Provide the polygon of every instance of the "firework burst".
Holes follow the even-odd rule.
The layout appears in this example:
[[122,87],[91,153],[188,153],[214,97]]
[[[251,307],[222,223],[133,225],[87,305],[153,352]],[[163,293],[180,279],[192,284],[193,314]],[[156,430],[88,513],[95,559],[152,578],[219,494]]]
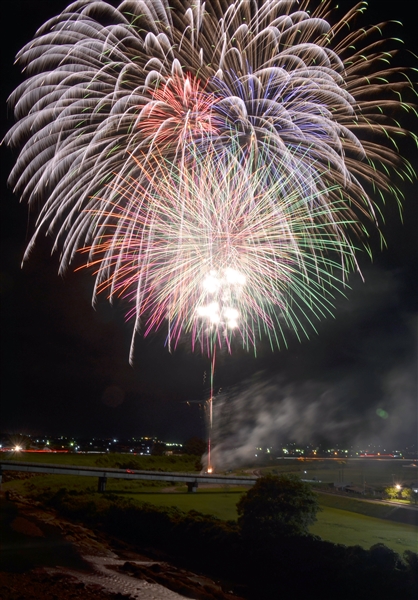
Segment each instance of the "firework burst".
[[[89,213],[91,226],[94,231],[94,243],[83,250],[89,255],[88,266],[97,266],[96,291],[108,290],[109,296],[122,295],[133,300],[132,316],[136,316],[136,329],[142,328],[146,334],[167,319],[169,323],[169,343],[176,344],[182,332],[192,333],[193,345],[197,340],[209,350],[213,336],[230,347],[231,338],[238,334],[245,346],[255,346],[262,332],[269,336],[273,345],[279,345],[285,329],[303,330],[301,315],[309,316],[309,312],[324,314],[330,311],[332,291],[341,272],[352,270],[355,260],[352,247],[344,231],[352,221],[352,211],[342,202],[325,207],[320,198],[301,196],[296,179],[292,193],[290,182],[280,173],[271,184],[271,170],[249,161],[227,160],[214,151],[203,154],[190,152],[188,164],[168,167],[163,163],[149,175],[144,168],[145,185],[140,187],[136,178],[128,178],[116,188],[113,206]],[[147,178],[159,184],[149,185]]]
[[378,198],[390,193],[400,204],[402,197],[392,178],[414,178],[412,166],[399,155],[397,140],[408,134],[392,116],[396,111],[414,115],[413,107],[401,99],[403,90],[414,90],[404,71],[389,64],[395,52],[381,34],[381,26],[357,30],[354,23],[366,4],[359,3],[333,26],[329,2],[322,2],[309,11],[309,1],[284,0],[189,2],[158,0],[125,0],[117,8],[95,0],[78,0],[39,29],[34,40],[20,51],[17,60],[29,78],[10,97],[18,121],[5,138],[7,143],[22,148],[9,180],[18,194],[31,205],[43,205],[27,254],[41,231],[49,233],[61,252],[61,270],[65,270],[79,249],[87,253],[87,264],[96,268],[96,292],[106,289],[110,297],[122,295],[133,301],[129,314],[146,334],[168,320],[170,345],[185,331],[202,345],[230,343],[238,333],[245,346],[255,346],[262,333],[278,344],[287,330],[304,331],[303,318],[328,313],[335,283],[356,267],[354,237],[365,234],[367,222],[379,222]]

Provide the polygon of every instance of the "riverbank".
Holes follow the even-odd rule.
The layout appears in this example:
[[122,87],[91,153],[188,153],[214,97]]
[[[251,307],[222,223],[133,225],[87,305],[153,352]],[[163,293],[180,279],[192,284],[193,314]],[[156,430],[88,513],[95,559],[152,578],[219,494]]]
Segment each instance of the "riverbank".
[[10,600],[93,600],[129,600],[135,598],[143,600],[180,600],[185,597],[197,600],[241,600],[238,596],[222,588],[221,584],[201,575],[178,568],[168,562],[164,556],[144,556],[125,543],[94,532],[84,525],[75,524],[50,510],[46,510],[37,502],[29,501],[20,495],[11,493],[0,498],[1,512],[0,531],[3,542],[0,557],[0,597]]
[[[93,489],[79,489],[72,480],[72,487],[59,487],[46,476],[22,481],[9,481],[5,485],[13,504],[25,505],[8,524],[16,536],[19,527],[26,532],[22,517],[43,531],[44,515],[54,515],[54,526],[73,549],[84,543],[84,548],[78,549],[80,556],[88,565],[89,573],[82,573],[67,566],[43,567],[48,575],[64,575],[74,577],[82,584],[100,586],[101,590],[143,600],[162,600],[170,592],[177,600],[185,597],[206,600],[231,600],[237,596],[253,600],[266,600],[287,595],[314,598],[331,597],[338,588],[341,599],[368,600],[392,595],[407,600],[417,597],[416,554],[408,550],[399,555],[379,541],[367,550],[358,545],[347,546],[310,535],[289,535],[260,540],[244,535],[236,522],[221,520],[194,510],[183,511],[174,506],[161,507],[116,493],[99,494]],[[151,492],[150,498],[170,496],[160,490]],[[208,491],[201,494],[179,494],[186,497],[214,496]],[[344,527],[339,515],[335,525],[339,528]],[[97,548],[97,544],[105,547],[106,553]],[[54,600],[63,600],[62,596],[55,596]],[[92,545],[96,550],[89,554]],[[23,593],[19,600],[26,599]]]

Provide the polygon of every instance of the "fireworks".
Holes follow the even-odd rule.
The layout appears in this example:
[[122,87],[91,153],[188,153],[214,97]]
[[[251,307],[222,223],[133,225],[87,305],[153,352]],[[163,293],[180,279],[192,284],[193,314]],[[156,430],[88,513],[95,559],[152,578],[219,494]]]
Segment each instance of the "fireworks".
[[301,327],[300,314],[308,309],[324,312],[330,308],[325,281],[333,288],[332,267],[339,268],[331,259],[328,251],[343,258],[348,265],[352,259],[352,249],[342,231],[343,222],[334,218],[332,229],[326,223],[331,210],[342,210],[336,206],[326,208],[312,196],[310,206],[299,195],[298,185],[291,194],[289,181],[277,177],[276,182],[267,184],[271,171],[255,167],[251,160],[247,163],[218,160],[217,152],[209,152],[187,165],[162,167],[147,177],[158,180],[158,186],[146,184],[139,190],[137,179],[126,179],[117,189],[117,198],[111,210],[92,214],[98,235],[93,246],[84,250],[89,253],[91,265],[97,264],[97,290],[109,289],[111,294],[133,295],[136,317],[142,320],[145,334],[159,327],[166,318],[169,323],[169,339],[176,343],[183,331],[189,332],[209,350],[214,336],[229,346],[231,338],[237,331],[246,344],[255,346],[261,330],[279,344],[279,332],[286,326],[296,330]]
[[28,78],[10,97],[18,121],[6,137],[7,143],[22,148],[9,180],[23,200],[42,207],[27,254],[41,232],[49,232],[61,254],[61,270],[66,269],[78,251],[84,252],[96,275],[95,293],[106,290],[110,298],[119,295],[131,300],[129,315],[144,335],[168,322],[168,343],[174,346],[185,332],[212,356],[214,345],[231,345],[233,338],[254,349],[263,335],[279,346],[288,329],[305,332],[306,322],[331,312],[333,292],[356,266],[354,239],[366,234],[367,223],[379,223],[378,199],[390,193],[400,204],[402,197],[392,180],[415,177],[412,167],[398,152],[397,140],[407,134],[393,117],[396,112],[413,115],[415,109],[402,99],[402,92],[414,89],[402,69],[390,65],[394,52],[378,27],[356,30],[355,23],[366,5],[360,2],[336,25],[328,1],[312,7],[306,0],[225,1],[127,0],[115,8],[104,2],[79,0],[39,29],[35,38],[17,57]]

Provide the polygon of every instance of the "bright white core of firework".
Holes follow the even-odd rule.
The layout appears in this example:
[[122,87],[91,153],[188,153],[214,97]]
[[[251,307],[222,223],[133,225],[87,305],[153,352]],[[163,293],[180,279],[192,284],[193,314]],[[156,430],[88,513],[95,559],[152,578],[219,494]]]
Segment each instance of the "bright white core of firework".
[[238,310],[232,306],[234,298],[238,298],[242,289],[246,282],[245,276],[234,269],[228,267],[219,272],[212,270],[205,277],[202,284],[208,302],[202,305],[197,308],[197,316],[201,318],[207,319],[210,325],[224,324],[229,329],[233,329],[237,327],[240,314]]

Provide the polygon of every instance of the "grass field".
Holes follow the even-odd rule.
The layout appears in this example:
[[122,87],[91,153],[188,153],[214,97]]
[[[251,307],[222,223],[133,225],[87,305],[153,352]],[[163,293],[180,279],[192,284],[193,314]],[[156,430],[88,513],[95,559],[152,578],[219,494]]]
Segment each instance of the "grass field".
[[346,545],[359,545],[367,549],[377,543],[382,543],[401,554],[407,549],[418,553],[418,528],[413,526],[372,517],[329,507],[323,507],[323,511],[318,514],[318,521],[310,528],[310,532],[326,540],[336,543],[342,543]]
[[57,453],[51,452],[9,452],[5,453],[0,453],[0,460],[8,460],[35,463],[58,464],[84,466],[95,466],[97,459],[104,455],[94,454],[89,454]]
[[277,466],[261,468],[261,472],[283,472],[292,473],[304,479],[315,479],[326,483],[343,482],[359,486],[378,486],[386,487],[397,483],[402,485],[418,481],[418,468],[411,466],[411,461],[397,460],[362,459],[356,460],[322,460],[318,459],[308,460],[282,460],[277,462]]
[[129,468],[143,470],[151,470],[174,471],[196,472],[197,457],[185,455],[177,456],[144,456],[132,454],[116,454],[84,453],[24,452],[14,452],[12,453],[0,453],[0,460],[8,460],[35,463],[41,463],[59,465],[92,466],[97,466],[113,468]]
[[143,491],[137,494],[128,494],[126,495],[136,501],[148,502],[158,506],[174,506],[186,512],[190,510],[195,510],[202,513],[213,515],[222,520],[236,520],[237,516],[236,505],[241,496],[245,491],[243,487],[232,488],[227,491],[217,488],[206,489],[202,488],[198,490],[197,494],[188,494],[184,486],[177,491],[169,492],[164,492],[153,490]]
[[[322,511],[318,513],[318,521],[309,529],[312,533],[326,540],[347,545],[359,545],[366,548],[380,542],[402,554],[404,550],[418,551],[418,528],[411,525],[407,525],[344,509],[356,508],[354,499],[319,495]],[[245,488],[225,488],[201,486],[196,494],[188,494],[185,486],[176,486],[168,488],[165,483],[157,482],[153,485],[144,485],[140,482],[108,479],[107,493],[117,493],[138,502],[148,502],[157,506],[175,506],[184,511],[195,510],[202,513],[211,514],[223,520],[233,520],[237,519],[236,504],[241,496],[245,492]],[[49,489],[57,490],[62,487],[96,495],[96,482],[84,477],[55,475],[44,475],[25,480],[11,481],[4,484],[4,490],[13,489],[20,493],[25,494],[36,490],[37,494]],[[378,505],[371,504],[366,506],[369,513],[376,514]],[[340,507],[331,506],[332,502]]]
[[[337,508],[325,505],[322,501],[325,496],[319,495],[321,510],[318,514],[318,521],[310,528],[310,532],[326,540],[347,545],[359,545],[367,549],[377,543],[383,543],[394,550],[402,554],[404,550],[418,551],[418,528],[411,525],[393,522],[388,520]],[[126,495],[136,501],[142,501],[149,502],[158,506],[175,506],[185,511],[193,509],[203,513],[211,514],[221,519],[234,521],[237,517],[236,504],[246,489],[240,488],[220,489],[201,486],[196,494],[187,494],[185,486],[179,486],[175,491],[149,490],[142,489],[135,492],[127,490]],[[382,508],[384,512],[388,513],[388,507],[370,504],[365,509],[372,514]],[[357,512],[360,508],[354,505],[359,501],[342,498],[344,507],[355,508]],[[329,504],[329,498],[325,497]],[[342,499],[337,497],[337,501]]]
[[[319,501],[321,506],[334,508],[361,514],[367,516],[394,521],[406,522],[412,524],[417,524],[418,512],[412,511],[407,511],[396,510],[399,508],[412,506],[408,503],[399,502],[388,504],[381,502],[372,500],[366,501],[357,498],[329,493],[319,493]],[[399,513],[409,515],[406,520],[399,517]]]
[[[362,502],[353,498],[320,494],[319,499],[322,510],[318,515],[318,520],[311,529],[312,533],[332,542],[350,545],[360,545],[366,548],[380,542],[400,553],[407,549],[418,552],[418,527],[388,520],[393,509],[382,504]],[[193,510],[212,515],[224,520],[233,520],[237,519],[236,504],[246,488],[200,486],[196,494],[188,494],[185,485],[170,486],[163,482],[148,482],[145,486],[139,481],[108,479],[107,493],[116,493],[132,499],[136,502],[148,502],[157,506],[175,506],[184,511]],[[282,461],[274,472],[291,472],[304,478],[316,478],[325,481],[352,481],[356,483],[367,481],[375,485],[394,480],[405,482],[416,479],[417,475],[415,468],[404,468],[405,461],[347,461],[296,461]],[[118,466],[133,460],[132,468],[142,468],[181,471],[195,471],[195,457],[145,457],[124,455],[70,454],[41,454],[22,453],[9,456],[14,460],[60,464],[73,464],[81,466]],[[55,490],[66,488],[96,495],[97,485],[96,479],[75,476],[53,475],[41,475],[29,479],[12,481],[4,484],[4,489],[14,489],[19,493],[41,493],[47,489]],[[272,468],[261,470],[272,472]]]

